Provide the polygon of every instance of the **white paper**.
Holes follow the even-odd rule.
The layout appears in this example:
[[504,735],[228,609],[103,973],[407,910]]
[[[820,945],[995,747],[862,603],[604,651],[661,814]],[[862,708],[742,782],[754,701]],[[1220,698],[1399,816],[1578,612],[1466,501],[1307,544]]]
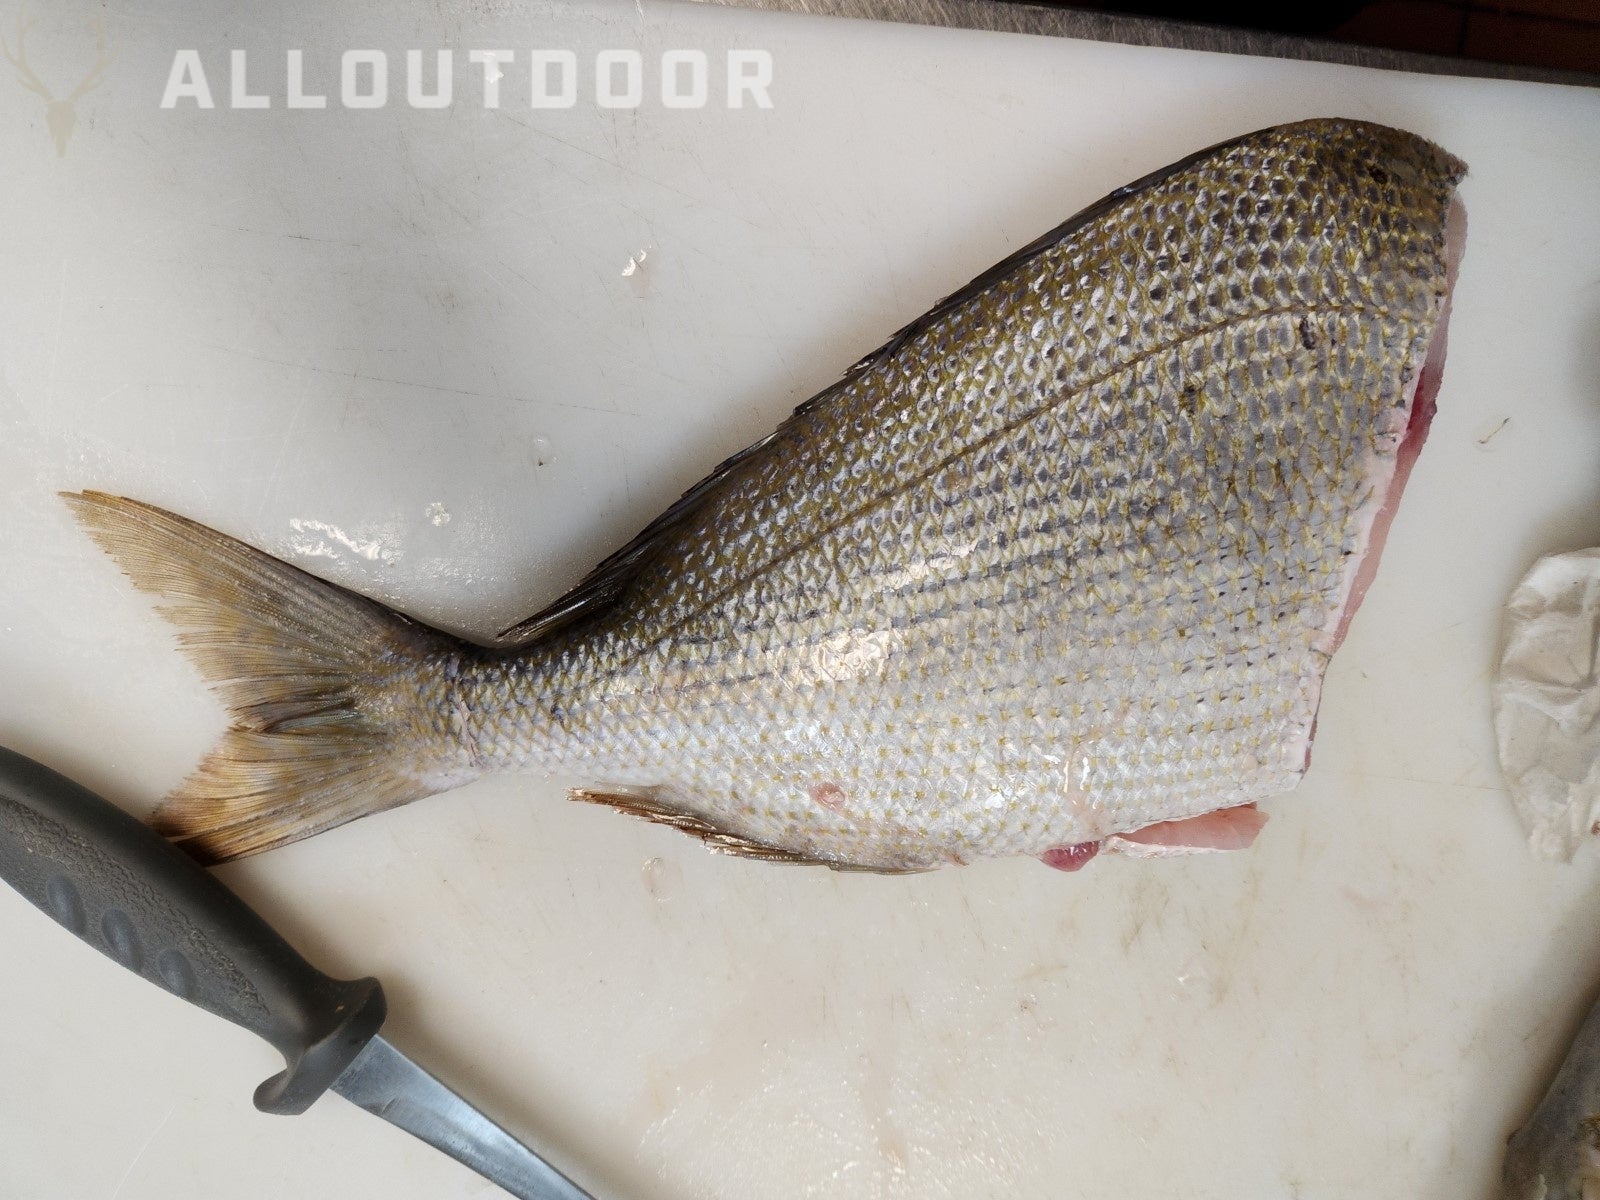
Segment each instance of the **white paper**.
[[1543,557],[1512,594],[1507,610],[1505,646],[1494,691],[1494,716],[1501,767],[1533,849],[1543,857],[1568,861],[1585,839],[1600,834],[1600,547]]

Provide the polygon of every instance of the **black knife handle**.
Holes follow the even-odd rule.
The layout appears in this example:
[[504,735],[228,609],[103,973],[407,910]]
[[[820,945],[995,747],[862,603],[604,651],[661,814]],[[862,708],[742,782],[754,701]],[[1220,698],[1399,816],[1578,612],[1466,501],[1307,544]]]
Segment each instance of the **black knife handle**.
[[284,1054],[287,1069],[262,1083],[254,1095],[257,1108],[270,1113],[299,1114],[330,1086],[380,1028],[387,1010],[378,980],[338,981],[314,969],[244,902],[154,830],[78,784],[23,756],[0,746],[0,877],[72,933],[145,979],[260,1036]]

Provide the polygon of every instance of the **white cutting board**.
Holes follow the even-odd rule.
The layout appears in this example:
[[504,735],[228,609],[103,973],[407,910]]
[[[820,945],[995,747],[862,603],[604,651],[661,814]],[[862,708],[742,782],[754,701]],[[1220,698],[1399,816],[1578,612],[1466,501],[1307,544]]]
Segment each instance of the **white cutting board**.
[[[1374,118],[1431,136],[1467,160],[1471,230],[1438,415],[1372,591],[1328,679],[1313,770],[1248,853],[1163,863],[1099,861],[1075,877],[1019,860],[907,878],[844,876],[715,858],[682,836],[563,802],[556,781],[487,781],[221,871],[325,969],[386,981],[393,1039],[533,1139],[602,1198],[1109,1197],[1489,1200],[1503,1140],[1540,1091],[1600,976],[1600,867],[1592,850],[1570,868],[1531,861],[1502,790],[1491,747],[1487,694],[1503,597],[1537,553],[1600,541],[1600,92],[673,5],[500,3],[209,5],[111,2],[106,23],[119,52],[58,158],[39,98],[0,76],[0,738],[143,813],[188,771],[223,720],[152,608],[70,522],[56,488],[115,489],[189,514],[427,619],[485,635],[550,599],[704,473],[949,289],[1117,185],[1230,134],[1316,114]],[[437,1200],[496,1194],[463,1168],[333,1097],[294,1121],[256,1115],[250,1090],[277,1066],[267,1047],[120,972],[3,891],[0,916],[0,1197]],[[469,48],[601,48],[770,50],[773,109],[531,111],[514,63],[500,112],[485,111]],[[283,51],[305,48],[309,90],[326,92],[340,50],[457,47],[458,103],[448,111],[286,111]],[[94,59],[89,0],[61,0],[32,32],[30,59],[60,95]],[[221,108],[163,111],[157,103],[176,49],[198,48]],[[228,110],[227,50],[248,50],[251,90],[274,95],[268,111]]]

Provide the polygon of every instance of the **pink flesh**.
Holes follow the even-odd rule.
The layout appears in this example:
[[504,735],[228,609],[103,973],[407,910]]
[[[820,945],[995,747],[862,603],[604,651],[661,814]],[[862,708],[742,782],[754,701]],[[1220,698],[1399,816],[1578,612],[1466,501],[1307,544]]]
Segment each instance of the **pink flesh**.
[[1269,818],[1257,810],[1254,804],[1246,804],[1176,821],[1162,822],[1116,836],[1127,841],[1148,845],[1215,850],[1234,850],[1249,847]]
[[809,795],[813,801],[823,807],[836,812],[844,808],[845,794],[843,790],[838,784],[831,782],[824,782],[812,786],[809,790]]
[[1434,355],[1431,350],[1427,361],[1419,370],[1407,426],[1397,449],[1393,476],[1381,507],[1374,519],[1368,538],[1368,544],[1333,635],[1332,650],[1337,650],[1344,640],[1351,620],[1361,604],[1376,574],[1390,526],[1398,509],[1403,491],[1422,448],[1436,410],[1434,399],[1438,389],[1438,375]]
[[1446,226],[1446,298],[1422,362],[1418,364],[1409,403],[1407,423],[1396,451],[1394,469],[1368,533],[1367,543],[1347,595],[1331,631],[1327,652],[1331,654],[1341,645],[1350,624],[1376,574],[1384,545],[1406,484],[1425,441],[1436,409],[1435,398],[1440,384],[1445,358],[1450,299],[1466,237],[1466,213],[1458,197],[1452,203]]
[[1068,846],[1053,847],[1039,856],[1040,861],[1053,868],[1064,871],[1071,872],[1079,870],[1098,853],[1100,846],[1099,842],[1090,841]]

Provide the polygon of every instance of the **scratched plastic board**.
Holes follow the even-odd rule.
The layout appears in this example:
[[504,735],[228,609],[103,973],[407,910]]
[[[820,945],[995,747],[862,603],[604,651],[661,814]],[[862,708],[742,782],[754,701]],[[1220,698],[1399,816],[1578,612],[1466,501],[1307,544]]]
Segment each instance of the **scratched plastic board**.
[[[601,1197],[1238,1197],[1488,1199],[1503,1141],[1546,1080],[1600,975],[1600,867],[1592,850],[1564,868],[1528,856],[1494,764],[1487,697],[1503,597],[1539,552],[1600,542],[1600,92],[662,4],[212,5],[153,1],[106,10],[111,61],[57,155],[43,99],[0,72],[0,738],[143,813],[198,760],[223,718],[160,620],[70,521],[54,490],[94,485],[168,505],[431,621],[488,634],[550,599],[694,481],[955,285],[1119,184],[1233,133],[1307,116],[1343,114],[1412,128],[1467,159],[1470,232],[1437,421],[1390,538],[1381,573],[1328,678],[1313,768],[1249,853],[1170,862],[1098,861],[1076,877],[1017,860],[910,878],[855,877],[715,858],[682,836],[562,802],[560,781],[490,780],[221,871],[325,969],[385,979],[394,1040],[546,1149]],[[248,1096],[275,1064],[268,1048],[124,975],[3,892],[0,907],[0,1197],[484,1198],[487,1183],[334,1097],[294,1121],[256,1115]],[[525,63],[531,46],[573,49],[587,87],[596,50],[639,49],[650,69],[669,48],[705,49],[716,94],[728,47],[771,51],[773,109],[531,110]],[[286,110],[284,51],[303,48],[307,91],[337,94],[340,51],[383,47],[401,95],[405,49],[457,48],[457,102],[446,110]],[[71,0],[48,9],[27,42],[36,76],[64,98],[95,61],[94,6]],[[199,49],[218,108],[159,108],[177,49]],[[518,48],[492,112],[468,49]],[[268,110],[229,109],[228,51],[238,47]]]

